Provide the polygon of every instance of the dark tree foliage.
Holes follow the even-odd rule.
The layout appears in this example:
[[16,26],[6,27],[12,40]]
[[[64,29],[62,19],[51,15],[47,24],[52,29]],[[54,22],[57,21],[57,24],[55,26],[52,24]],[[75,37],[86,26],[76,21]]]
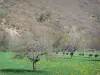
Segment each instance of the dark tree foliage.
[[89,54],[90,57],[94,55],[93,54]]
[[66,53],[67,56],[69,53]]
[[99,57],[99,54],[95,54],[95,57]]
[[79,54],[79,56],[84,56],[84,54]]

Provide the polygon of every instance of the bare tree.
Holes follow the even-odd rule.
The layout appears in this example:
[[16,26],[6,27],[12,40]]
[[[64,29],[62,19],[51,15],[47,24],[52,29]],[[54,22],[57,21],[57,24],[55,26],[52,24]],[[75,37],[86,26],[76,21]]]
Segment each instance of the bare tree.
[[43,55],[50,55],[48,54],[52,53],[52,42],[43,38],[45,38],[45,36],[40,36],[42,35],[39,36],[38,34],[38,36],[33,33],[32,33],[28,31],[24,31],[20,32],[21,36],[19,38],[19,42],[14,41],[17,43],[19,43],[14,46],[14,44],[11,45],[15,48],[11,51],[14,51],[18,53],[12,58],[18,58],[23,59],[21,58],[27,57],[33,64],[33,71],[36,71],[36,63],[41,59],[39,58]]

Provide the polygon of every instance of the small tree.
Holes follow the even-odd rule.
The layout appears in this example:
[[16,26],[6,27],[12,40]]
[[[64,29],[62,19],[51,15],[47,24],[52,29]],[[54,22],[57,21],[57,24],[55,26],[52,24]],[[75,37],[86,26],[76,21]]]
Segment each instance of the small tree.
[[[14,52],[17,52],[19,54],[16,54],[13,58],[21,59],[25,57],[29,59],[33,64],[33,70],[35,73],[36,69],[36,63],[39,61],[41,56],[43,55],[47,55],[47,56],[52,53],[52,49],[53,51],[52,46],[52,42],[45,40],[42,39],[45,37],[41,36],[40,37],[35,35],[34,37],[33,33],[26,31],[20,32],[21,34],[21,36],[19,38],[19,42],[14,41],[16,42],[14,43],[18,43],[14,46],[14,44],[12,44],[12,48],[13,47],[15,48],[11,50]],[[37,38],[34,38],[35,37]]]
[[54,43],[53,44],[53,49],[57,51],[56,52],[60,51],[64,53],[62,54],[65,54],[65,52],[67,49],[68,44],[70,41],[69,36],[66,34],[60,34],[58,35],[57,35]]

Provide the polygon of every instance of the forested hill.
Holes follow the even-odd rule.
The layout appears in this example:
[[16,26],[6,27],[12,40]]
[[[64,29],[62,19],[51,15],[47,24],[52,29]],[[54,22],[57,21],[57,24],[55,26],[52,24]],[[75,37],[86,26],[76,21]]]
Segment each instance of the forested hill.
[[[88,48],[96,49],[99,50],[100,48],[100,0],[0,0],[0,20],[1,32],[2,30],[2,26],[9,29],[16,29],[16,31],[18,34],[19,35],[23,35],[25,32],[28,33],[28,37],[32,32],[34,40],[42,40],[39,38],[43,38],[41,39],[46,41],[43,42],[46,43],[49,41],[51,42],[60,41],[59,43],[62,44],[62,43],[65,45],[61,46],[63,45],[60,46],[63,47],[71,45],[79,47],[79,49]],[[65,40],[59,40],[59,38],[63,38]],[[66,39],[66,43],[61,41],[65,41]],[[15,34],[14,32],[13,34]],[[17,36],[16,34],[15,36]]]

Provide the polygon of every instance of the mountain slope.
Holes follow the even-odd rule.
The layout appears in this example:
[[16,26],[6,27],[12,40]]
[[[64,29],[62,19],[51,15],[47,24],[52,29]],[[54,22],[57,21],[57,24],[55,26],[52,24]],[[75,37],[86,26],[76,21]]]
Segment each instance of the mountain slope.
[[[33,33],[36,38],[41,36],[45,38],[43,39],[50,40],[51,40],[55,38],[55,34],[60,34],[58,35],[67,34],[71,37],[72,40],[76,40],[72,42],[75,43],[80,40],[81,37],[81,41],[85,40],[84,44],[85,43],[89,43],[87,41],[91,41],[89,44],[90,49],[91,48],[95,48],[100,49],[100,42],[93,42],[97,39],[100,39],[100,18],[99,20],[100,14],[99,15],[100,9],[100,0],[80,0],[1,0],[0,3],[0,12],[1,14],[4,13],[3,15],[5,15],[0,19],[4,18],[6,19],[5,26],[6,24],[8,28],[17,27],[15,28],[19,31],[29,31]],[[42,14],[43,15],[45,19],[46,14],[48,14],[50,15],[45,21],[41,22],[38,21]],[[82,43],[84,42],[80,42]]]

